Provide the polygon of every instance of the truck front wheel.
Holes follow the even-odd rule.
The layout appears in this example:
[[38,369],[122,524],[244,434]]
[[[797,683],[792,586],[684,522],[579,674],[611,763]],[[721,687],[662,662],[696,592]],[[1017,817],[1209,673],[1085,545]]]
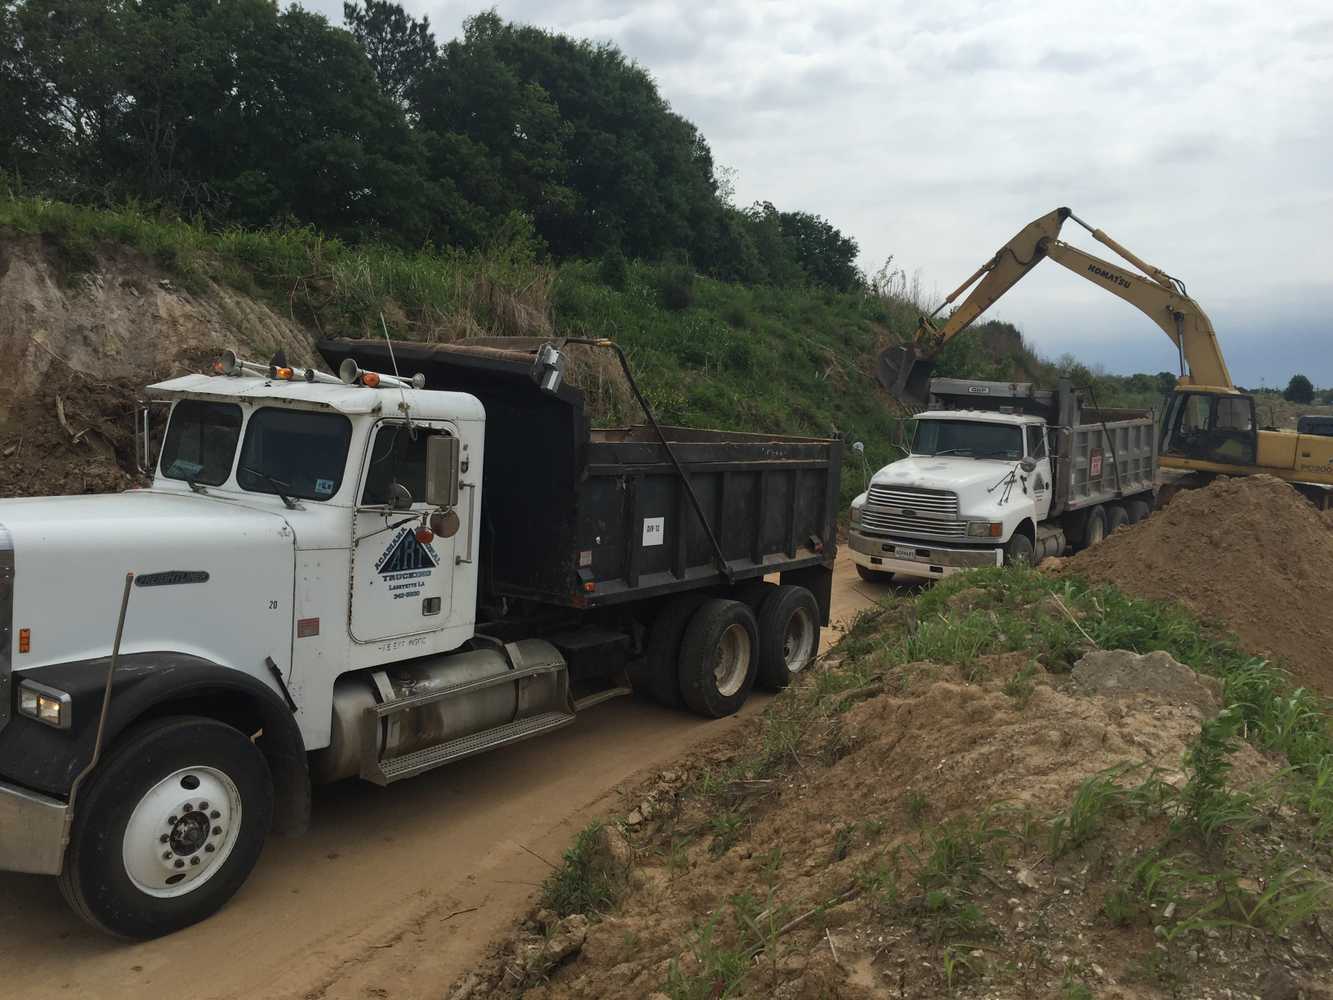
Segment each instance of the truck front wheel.
[[226,903],[248,877],[258,858],[273,815],[273,785],[264,757],[247,736],[222,722],[200,717],[171,717],[152,721],[131,731],[103,760],[78,798],[60,888],[73,909],[88,922],[113,935],[141,940],[165,935],[205,919]]
[[1005,548],[1004,560],[1006,565],[1013,565],[1032,566],[1034,562],[1034,546],[1032,541],[1026,534],[1016,531]]
[[690,620],[681,643],[679,666],[680,690],[688,707],[697,714],[712,718],[721,718],[735,713],[742,706],[754,684],[758,659],[758,627],[753,611],[740,602],[723,599],[711,599],[704,603]]

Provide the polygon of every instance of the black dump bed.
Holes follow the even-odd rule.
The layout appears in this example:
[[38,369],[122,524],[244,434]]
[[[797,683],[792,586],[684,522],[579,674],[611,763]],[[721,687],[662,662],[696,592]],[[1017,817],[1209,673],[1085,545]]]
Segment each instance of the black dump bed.
[[[487,415],[479,556],[483,589],[490,595],[526,598],[553,605],[590,608],[739,580],[820,567],[824,581],[808,580],[823,604],[827,602],[827,572],[835,558],[841,443],[833,440],[662,427],[662,431],[686,473],[725,558],[725,573],[671,458],[650,426],[592,430],[585,414],[583,393],[567,385],[553,395],[540,390],[531,375],[534,352],[505,346],[428,345],[398,341],[392,347],[402,374],[424,373],[427,389],[465,391],[481,400]],[[323,340],[317,347],[334,372],[348,356],[368,371],[393,372],[385,341]]]

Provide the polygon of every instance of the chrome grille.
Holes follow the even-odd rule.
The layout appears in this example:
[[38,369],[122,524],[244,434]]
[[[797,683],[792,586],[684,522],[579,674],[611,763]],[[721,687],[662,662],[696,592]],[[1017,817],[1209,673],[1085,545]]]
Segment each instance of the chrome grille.
[[861,510],[860,523],[862,528],[869,531],[888,533],[902,533],[914,536],[923,535],[950,538],[966,537],[966,522],[958,520],[947,520],[930,517],[908,517],[895,512],[872,510],[868,505]]
[[867,508],[872,506],[890,508],[892,512],[899,513],[911,510],[915,516],[942,519],[958,519],[959,503],[956,493],[880,485],[871,485],[867,499]]

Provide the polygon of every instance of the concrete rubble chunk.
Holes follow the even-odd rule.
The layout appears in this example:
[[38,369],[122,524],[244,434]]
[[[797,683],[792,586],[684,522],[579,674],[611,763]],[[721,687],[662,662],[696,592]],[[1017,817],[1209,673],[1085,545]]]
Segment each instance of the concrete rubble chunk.
[[1197,673],[1162,650],[1140,655],[1126,650],[1099,650],[1085,654],[1074,666],[1072,678],[1076,688],[1086,694],[1112,698],[1131,698],[1147,695],[1176,703],[1195,706],[1204,717],[1213,715],[1222,708],[1222,684],[1217,679]]

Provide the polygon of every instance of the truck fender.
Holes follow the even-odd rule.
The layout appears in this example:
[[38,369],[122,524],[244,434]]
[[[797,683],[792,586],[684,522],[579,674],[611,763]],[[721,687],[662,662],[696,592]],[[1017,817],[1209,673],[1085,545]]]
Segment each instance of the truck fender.
[[[254,738],[269,765],[275,792],[274,831],[297,836],[308,828],[312,800],[305,744],[293,714],[279,693],[254,676],[193,655],[166,651],[122,655],[116,670],[103,745],[104,751],[130,726],[145,719],[179,714],[204,716],[232,725]],[[28,719],[14,718],[0,736],[0,759],[7,762],[6,772],[15,770],[17,760],[23,773],[7,773],[3,776],[21,785],[65,798],[74,780],[92,757],[108,662],[104,657],[39,667],[15,677],[36,681],[71,694],[74,724],[72,731],[60,731]]]

